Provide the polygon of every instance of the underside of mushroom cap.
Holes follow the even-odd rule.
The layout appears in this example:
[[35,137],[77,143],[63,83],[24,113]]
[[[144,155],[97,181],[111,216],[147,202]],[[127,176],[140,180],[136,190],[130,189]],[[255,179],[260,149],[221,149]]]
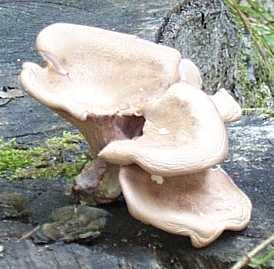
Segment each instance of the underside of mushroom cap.
[[225,230],[233,230],[237,231],[245,228],[250,219],[252,205],[247,196],[237,187],[229,176],[221,168],[213,169],[209,169],[199,173],[171,178],[162,178],[164,182],[157,183],[152,180],[152,176],[144,171],[136,165],[126,166],[121,168],[119,178],[122,189],[129,211],[133,217],[141,221],[171,233],[190,236],[193,246],[198,247],[204,247],[213,241]]
[[124,140],[114,141],[110,143],[99,153],[99,157],[116,164],[127,165],[135,163],[151,174],[166,176],[174,176],[196,172],[212,166],[223,161],[227,154],[228,148],[228,143],[227,136],[224,124],[210,98],[202,91],[193,87],[187,83],[181,82],[172,85],[168,91],[160,98],[149,103],[144,107],[143,115],[146,121],[143,130],[143,135],[131,140]]
[[38,51],[47,63],[46,68],[33,63],[25,63],[20,78],[25,89],[34,97],[49,107],[64,110],[80,120],[85,120],[88,115],[112,115],[120,111],[124,114],[131,114],[138,113],[147,99],[161,95],[173,83],[180,80],[179,73],[180,53],[174,49],[137,38],[136,36],[104,30],[99,28],[63,23],[59,23],[48,26],[37,37],[36,45]]

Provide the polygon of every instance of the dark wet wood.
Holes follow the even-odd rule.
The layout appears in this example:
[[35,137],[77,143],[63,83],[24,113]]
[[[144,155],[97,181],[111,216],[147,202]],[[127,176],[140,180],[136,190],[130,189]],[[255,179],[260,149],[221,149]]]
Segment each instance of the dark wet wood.
[[28,225],[18,221],[0,221],[0,244],[3,244],[5,249],[3,255],[0,259],[0,268],[14,269],[12,268],[33,269],[71,268],[75,269],[86,268],[153,268],[222,269],[227,268],[242,255],[253,247],[264,238],[274,232],[274,203],[273,190],[274,180],[273,176],[274,170],[273,137],[274,121],[255,116],[244,117],[241,121],[230,126],[229,131],[231,139],[231,154],[224,166],[225,170],[231,175],[237,184],[252,199],[253,207],[252,219],[247,229],[241,232],[226,232],[215,242],[207,248],[199,250],[191,248],[188,238],[172,235],[143,224],[133,219],[128,213],[125,204],[121,201],[102,207],[113,215],[102,236],[92,241],[79,244],[74,243],[67,245],[56,243],[45,246],[36,245],[29,240],[17,241],[22,235],[31,230],[39,224],[46,223],[53,209],[74,203],[73,200],[65,195],[65,185],[62,180],[50,181],[35,181],[9,182],[4,179],[0,180],[0,191],[14,191],[23,194],[28,200],[30,208],[33,214]]

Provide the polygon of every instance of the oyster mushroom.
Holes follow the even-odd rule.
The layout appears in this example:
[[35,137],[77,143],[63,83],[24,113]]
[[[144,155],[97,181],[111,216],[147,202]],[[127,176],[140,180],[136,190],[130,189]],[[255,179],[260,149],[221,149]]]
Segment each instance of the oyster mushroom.
[[[198,68],[189,60],[183,59],[177,50],[140,39],[131,35],[108,31],[92,27],[60,23],[48,26],[38,34],[36,43],[37,49],[47,64],[45,68],[33,63],[25,63],[20,77],[23,86],[29,94],[50,108],[79,129],[86,139],[94,158],[75,179],[74,192],[92,195],[95,202],[104,203],[113,201],[121,193],[121,186],[130,211],[138,219],[167,231],[190,236],[194,245],[198,247],[206,245],[213,240],[225,229],[239,230],[245,227],[250,217],[251,206],[249,200],[232,182],[223,171],[209,169],[214,165],[223,161],[228,152],[228,141],[224,122],[236,119],[239,115],[239,111],[232,98],[222,90],[215,95],[210,97],[201,90],[202,81]],[[158,218],[150,212],[159,210]],[[166,193],[168,199],[159,199]],[[119,169],[120,173],[120,185],[118,179]],[[209,226],[211,219],[214,225]],[[222,193],[227,199],[220,197]],[[181,216],[175,214],[179,210]],[[138,209],[139,204],[143,211]]]
[[124,196],[126,200],[128,208],[132,216],[143,222],[154,226],[171,233],[190,236],[193,246],[198,247],[204,247],[213,241],[226,229],[237,231],[243,229],[250,220],[251,204],[247,196],[236,186],[228,175],[221,168],[213,169],[209,169],[194,174],[168,178],[164,178],[160,184],[151,179],[151,175],[147,173],[135,165],[122,167],[120,173],[120,181]]
[[[21,83],[28,93],[36,99],[56,112],[79,129],[86,139],[91,149],[92,154],[95,159],[93,163],[88,165],[81,175],[77,177],[74,190],[90,194],[95,192],[95,201],[111,201],[120,194],[120,188],[118,182],[118,167],[96,160],[97,153],[111,141],[128,138],[130,139],[141,134],[144,123],[144,119],[140,113],[145,103],[152,98],[157,98],[163,94],[169,86],[180,79],[178,67],[181,59],[180,53],[174,49],[137,38],[136,36],[108,31],[97,28],[70,24],[59,23],[48,26],[39,33],[36,42],[37,49],[47,64],[45,68],[33,63],[24,63],[20,77]],[[104,194],[105,185],[110,186],[111,192]],[[99,167],[101,171],[93,171]]]
[[90,146],[94,161],[86,166],[82,173],[75,179],[74,192],[85,194],[93,194],[95,202],[110,202],[120,194],[120,187],[118,181],[118,167],[96,159],[97,154],[111,141],[123,139],[131,139],[142,134],[143,125],[145,121],[141,111],[147,102],[158,98],[174,83],[181,80],[192,85],[200,86],[201,80],[198,68],[189,60],[183,59],[177,50],[140,39],[135,36],[103,30],[98,28],[62,23],[58,23],[47,27],[39,33],[36,42],[37,49],[47,64],[45,68],[33,63],[24,63],[20,79],[23,86],[30,95],[56,112],[79,129],[86,139]]
[[172,85],[161,97],[146,104],[143,111],[143,115],[146,120],[143,130],[143,135],[131,140],[127,139],[111,142],[100,151],[99,156],[109,162],[122,165],[127,165],[135,163],[149,173],[155,175],[167,176],[167,177],[198,172],[223,161],[227,155],[228,145],[227,135],[223,122],[210,98],[202,91],[193,87],[187,83],[181,82]]

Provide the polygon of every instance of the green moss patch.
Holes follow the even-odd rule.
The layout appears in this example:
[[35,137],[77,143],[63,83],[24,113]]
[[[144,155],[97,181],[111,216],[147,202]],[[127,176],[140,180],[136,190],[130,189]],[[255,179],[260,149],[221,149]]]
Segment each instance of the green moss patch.
[[64,132],[62,136],[50,138],[41,145],[36,147],[26,147],[18,144],[15,139],[7,141],[0,139],[0,177],[1,177],[13,180],[24,179],[52,179],[60,176],[64,177],[68,180],[77,175],[88,159],[87,151],[82,148],[84,139],[81,135],[69,132]]
[[237,59],[235,63],[237,67],[236,84],[239,88],[244,98],[243,102],[245,107],[250,108],[256,108],[273,109],[274,100],[273,96],[274,80],[273,72],[274,66],[274,16],[261,4],[256,0],[247,0],[240,4],[234,0],[224,0],[234,16],[234,20],[238,26],[242,29],[239,33],[240,37],[238,38],[243,42],[242,48],[239,52]]

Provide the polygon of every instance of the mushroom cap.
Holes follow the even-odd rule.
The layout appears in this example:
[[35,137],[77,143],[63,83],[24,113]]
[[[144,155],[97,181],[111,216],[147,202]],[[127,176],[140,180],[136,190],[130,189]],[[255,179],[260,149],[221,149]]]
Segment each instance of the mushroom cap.
[[182,58],[179,65],[180,80],[186,82],[195,87],[201,89],[202,87],[202,80],[199,68],[189,59],[185,58]]
[[89,114],[102,115],[112,115],[120,111],[124,114],[134,114],[142,107],[146,100],[159,96],[173,83],[180,80],[179,72],[180,54],[177,50],[148,41],[144,40],[132,35],[105,30],[93,27],[62,23],[57,23],[47,27],[40,32],[36,41],[37,50],[48,64],[44,67],[31,63],[25,63],[20,78],[24,88],[35,98],[51,108],[64,110],[80,120],[85,120]]
[[156,183],[151,175],[147,173],[136,165],[126,166],[121,168],[119,178],[122,189],[129,211],[132,216],[146,224],[150,224],[156,227],[171,233],[189,236],[194,247],[204,247],[214,240],[225,230],[233,230],[237,231],[245,228],[250,219],[252,205],[247,196],[236,186],[232,180],[221,168],[205,170],[199,173],[171,178],[163,178],[162,184]]
[[224,121],[225,122],[231,122],[239,120],[241,116],[242,111],[240,106],[230,94],[223,88],[219,90],[214,94],[215,95],[210,96],[220,114]]
[[181,82],[172,85],[168,91],[161,97],[146,104],[144,108],[143,115],[146,121],[143,130],[143,135],[131,140],[121,140],[113,141],[107,145],[99,152],[98,156],[110,162],[122,165],[137,164],[149,173],[168,177],[196,172],[212,166],[223,161],[227,154],[228,148],[228,142],[227,135],[224,124],[217,111],[215,106],[208,96],[202,91],[185,82]]

